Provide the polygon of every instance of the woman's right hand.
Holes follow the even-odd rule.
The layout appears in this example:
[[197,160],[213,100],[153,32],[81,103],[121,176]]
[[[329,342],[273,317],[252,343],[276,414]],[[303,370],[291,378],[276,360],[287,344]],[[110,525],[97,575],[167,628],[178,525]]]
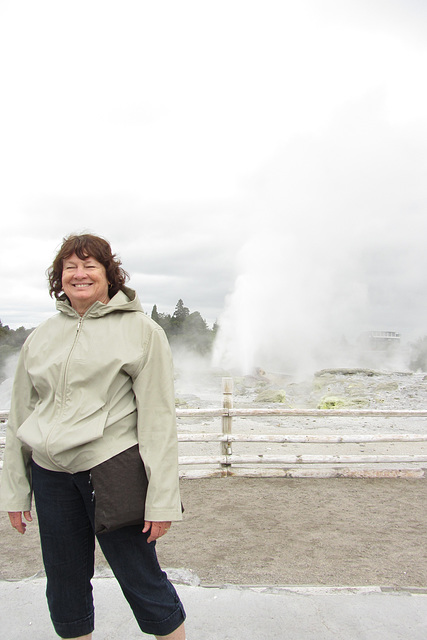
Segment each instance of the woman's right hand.
[[12,527],[16,529],[19,533],[24,534],[26,529],[26,523],[22,520],[22,514],[24,517],[28,522],[32,522],[32,517],[30,511],[25,511],[23,512],[8,512],[9,517]]

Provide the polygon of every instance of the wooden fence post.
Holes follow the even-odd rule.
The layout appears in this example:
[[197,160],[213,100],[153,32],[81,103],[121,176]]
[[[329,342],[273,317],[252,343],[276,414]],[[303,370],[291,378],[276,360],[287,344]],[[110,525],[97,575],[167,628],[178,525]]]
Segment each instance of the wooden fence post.
[[[227,411],[233,408],[233,378],[229,377],[223,377],[222,380],[223,404],[223,409],[227,410]],[[232,417],[229,415],[222,415],[222,435],[230,435],[232,431]],[[231,442],[225,441],[221,443],[221,449],[222,455],[228,456],[232,455],[232,449]],[[226,468],[231,466],[231,463],[226,463],[221,466]]]

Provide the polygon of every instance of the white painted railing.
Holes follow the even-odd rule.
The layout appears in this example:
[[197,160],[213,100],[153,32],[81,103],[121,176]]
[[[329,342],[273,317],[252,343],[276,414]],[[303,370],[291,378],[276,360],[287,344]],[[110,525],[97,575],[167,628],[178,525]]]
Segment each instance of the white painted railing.
[[[295,417],[340,417],[353,418],[368,417],[427,418],[427,410],[395,410],[295,409],[273,408],[241,409],[233,408],[233,378],[223,378],[223,407],[216,409],[176,409],[178,420],[186,418],[221,417],[221,433],[178,433],[178,440],[182,443],[218,443],[220,447],[219,455],[180,455],[179,459],[181,476],[190,478],[231,476],[264,477],[278,476],[293,477],[423,477],[427,466],[427,452],[408,454],[354,454],[312,455],[308,454],[288,455],[257,454],[251,455],[235,455],[232,449],[233,443],[318,444],[346,444],[399,443],[427,443],[427,427],[425,434],[392,433],[364,434],[232,434],[233,417],[260,417],[268,416]],[[7,420],[8,412],[0,411],[0,421]],[[4,446],[5,438],[0,438],[0,446]],[[395,465],[406,465],[400,469]],[[374,465],[373,469],[365,466]]]

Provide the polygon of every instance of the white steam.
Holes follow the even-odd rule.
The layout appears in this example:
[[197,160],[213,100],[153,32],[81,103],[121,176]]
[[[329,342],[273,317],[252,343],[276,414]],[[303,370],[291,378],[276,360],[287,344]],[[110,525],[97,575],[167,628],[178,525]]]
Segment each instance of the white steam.
[[407,339],[426,334],[427,310],[424,303],[427,287],[419,266],[425,262],[425,250],[427,191],[424,176],[427,162],[426,127],[394,125],[383,115],[379,97],[375,95],[336,114],[333,125],[322,136],[293,139],[254,182],[253,199],[248,209],[255,212],[252,238],[242,246],[236,261],[236,277],[233,291],[227,298],[213,354],[214,365],[249,373],[256,367],[303,373],[320,366],[347,366],[363,364],[362,354],[347,344],[355,345],[362,331],[397,331]]
[[[324,256],[321,243],[317,246],[310,240],[287,235],[264,234],[261,238],[253,239],[242,248],[238,259],[240,274],[236,279],[234,292],[227,300],[225,310],[220,320],[220,329],[214,348],[213,365],[239,369],[244,373],[250,373],[258,366],[277,370],[305,372],[312,369],[331,355],[343,333],[354,332],[355,325],[363,319],[366,302],[366,289],[353,277],[351,259],[346,267],[336,268],[333,258],[339,260],[336,253],[329,250]],[[338,365],[335,356],[333,364]]]
[[1,384],[0,382],[0,410],[5,411],[9,410],[10,406],[13,382],[14,375],[19,355],[20,354],[14,354],[7,359],[4,365],[3,370],[3,374],[5,378]]

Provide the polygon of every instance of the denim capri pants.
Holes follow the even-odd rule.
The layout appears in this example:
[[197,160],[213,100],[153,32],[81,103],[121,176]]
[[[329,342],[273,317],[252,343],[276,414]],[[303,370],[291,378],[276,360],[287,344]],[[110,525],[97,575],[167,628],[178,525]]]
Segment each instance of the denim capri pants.
[[[46,594],[52,621],[57,634],[63,638],[72,638],[92,633],[94,627],[94,611],[91,580],[94,573],[95,536],[94,531],[94,504],[89,471],[73,474],[49,471],[32,462],[32,480],[39,526],[43,559],[47,578]],[[98,535],[98,542],[127,600],[142,631],[147,634],[169,635],[185,621],[185,611],[175,589],[159,566],[154,542],[146,543],[149,533],[143,534],[141,524]]]

